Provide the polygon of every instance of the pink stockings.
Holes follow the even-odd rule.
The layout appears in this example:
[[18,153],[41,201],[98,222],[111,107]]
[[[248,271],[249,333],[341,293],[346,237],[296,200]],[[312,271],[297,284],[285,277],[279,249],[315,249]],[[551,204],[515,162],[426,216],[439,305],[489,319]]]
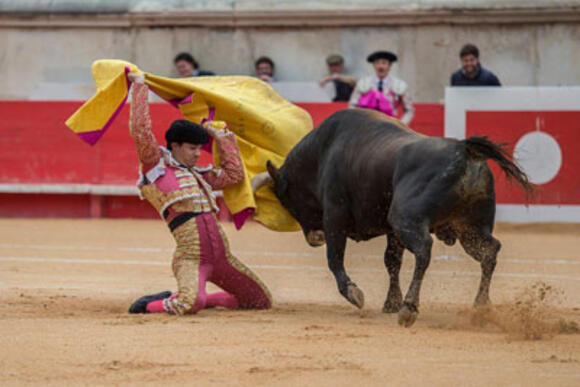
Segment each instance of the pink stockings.
[[[206,295],[206,301],[205,308],[211,308],[221,306],[230,309],[237,309],[239,306],[237,299],[232,295],[224,291],[220,292],[211,293]],[[158,313],[165,312],[163,305],[164,300],[159,300],[151,302],[147,305],[147,312],[152,313]],[[176,294],[171,296],[176,297]]]

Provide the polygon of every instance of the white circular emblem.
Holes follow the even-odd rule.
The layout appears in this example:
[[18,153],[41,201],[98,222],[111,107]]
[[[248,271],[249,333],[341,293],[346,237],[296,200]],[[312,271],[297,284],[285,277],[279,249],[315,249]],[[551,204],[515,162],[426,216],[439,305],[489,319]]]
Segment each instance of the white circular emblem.
[[545,184],[554,178],[558,173],[562,164],[562,153],[558,142],[550,135],[544,132],[537,131],[528,133],[521,137],[516,144],[514,151],[514,157],[518,164],[528,176],[529,180],[533,183],[538,184]]

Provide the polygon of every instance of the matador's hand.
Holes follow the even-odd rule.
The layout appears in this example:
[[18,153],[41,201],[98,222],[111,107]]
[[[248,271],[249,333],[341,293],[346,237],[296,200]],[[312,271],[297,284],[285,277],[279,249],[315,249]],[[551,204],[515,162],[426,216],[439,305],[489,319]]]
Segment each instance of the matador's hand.
[[215,139],[221,138],[226,136],[229,132],[226,128],[220,129],[214,128],[211,124],[207,124],[205,125],[204,125],[209,134]]
[[145,83],[145,77],[143,73],[133,72],[129,72],[131,73],[127,74],[128,79],[132,82],[141,84]]

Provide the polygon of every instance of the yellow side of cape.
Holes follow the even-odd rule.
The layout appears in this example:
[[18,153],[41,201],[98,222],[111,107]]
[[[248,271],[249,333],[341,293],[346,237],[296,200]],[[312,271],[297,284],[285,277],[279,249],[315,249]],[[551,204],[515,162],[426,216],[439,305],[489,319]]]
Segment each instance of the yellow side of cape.
[[[144,72],[147,84],[151,90],[170,103],[177,104],[185,118],[198,123],[209,116],[210,109],[215,110],[214,120],[226,121],[231,131],[235,133],[245,169],[246,178],[242,183],[224,190],[224,200],[233,214],[250,207],[256,208],[254,218],[269,228],[278,231],[295,231],[300,229],[299,225],[283,207],[269,188],[261,188],[254,196],[250,186],[250,179],[257,174],[265,171],[266,160],[271,160],[274,165],[280,166],[293,146],[312,129],[312,119],[306,111],[284,99],[269,85],[253,77],[241,76],[219,76],[172,79]],[[100,60],[93,63],[92,70],[98,92],[67,120],[66,125],[81,137],[91,136],[105,130],[127,97],[129,86],[126,80],[126,71],[140,71],[134,64],[118,60]],[[218,153],[214,150],[214,161],[219,162]]]

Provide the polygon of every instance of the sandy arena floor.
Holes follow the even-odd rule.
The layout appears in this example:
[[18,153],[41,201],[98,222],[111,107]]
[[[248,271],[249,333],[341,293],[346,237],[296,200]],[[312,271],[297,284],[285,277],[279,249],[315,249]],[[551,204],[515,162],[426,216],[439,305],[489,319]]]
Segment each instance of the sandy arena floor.
[[[326,268],[324,248],[308,248],[300,233],[273,233],[254,223],[237,233],[229,223],[225,225],[235,254],[250,266],[266,281],[275,297],[275,308],[267,311],[204,310],[197,315],[181,318],[165,315],[128,315],[127,308],[134,299],[146,293],[175,289],[169,264],[173,242],[162,221],[110,220],[0,220],[0,385],[142,385],[336,385],[354,386],[383,385],[473,385],[580,386],[580,256],[580,225],[499,225],[496,234],[503,244],[491,291],[494,308],[475,312],[470,306],[479,283],[479,265],[456,246],[451,248],[435,242],[433,259],[424,281],[420,314],[416,324],[408,330],[397,325],[396,316],[379,312],[386,295],[387,277],[382,261],[384,238],[358,244],[348,242],[347,270],[366,295],[365,309],[358,311],[339,296],[331,273]],[[401,282],[405,293],[415,260],[406,252]]]

